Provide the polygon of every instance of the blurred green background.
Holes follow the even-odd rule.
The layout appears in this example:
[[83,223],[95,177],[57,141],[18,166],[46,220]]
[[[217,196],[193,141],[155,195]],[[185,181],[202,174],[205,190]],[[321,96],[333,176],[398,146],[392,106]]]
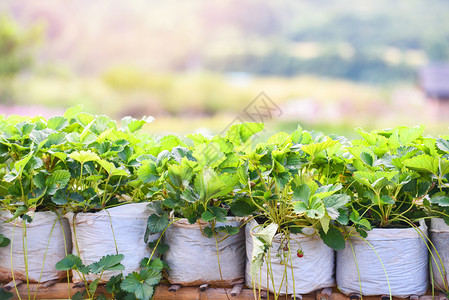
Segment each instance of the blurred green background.
[[244,111],[249,106],[257,106],[257,97],[262,91],[282,113],[266,117],[267,133],[280,130],[293,131],[299,123],[304,128],[354,136],[353,127],[369,129],[404,125],[425,124],[429,134],[448,134],[449,118],[445,106],[427,99],[419,87],[418,73],[421,68],[431,63],[449,62],[449,2],[440,0],[288,0],[280,1],[258,0],[193,0],[189,1],[117,0],[64,0],[2,0],[0,4],[0,114],[51,115],[62,113],[67,107],[82,103],[88,112],[108,115],[117,119],[127,115],[138,117],[152,115],[156,120],[145,129],[152,133],[177,133],[182,135],[189,132],[219,133],[235,120],[252,120]]

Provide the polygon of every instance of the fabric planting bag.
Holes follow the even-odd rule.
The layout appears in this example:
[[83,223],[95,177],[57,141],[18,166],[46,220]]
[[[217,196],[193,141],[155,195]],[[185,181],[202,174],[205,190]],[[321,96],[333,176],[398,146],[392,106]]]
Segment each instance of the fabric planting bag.
[[426,237],[420,235],[427,235],[427,228],[423,220],[418,228],[376,228],[368,232],[368,236],[364,240],[356,233],[347,240],[345,249],[337,252],[337,285],[343,294],[360,293],[365,296],[384,295],[389,295],[391,290],[392,296],[404,298],[413,295],[422,295],[426,292],[428,283],[428,250],[426,244]]
[[[168,275],[168,279],[171,284],[178,284],[184,286],[193,286],[207,283],[216,286],[231,286],[237,283],[243,283],[245,263],[245,239],[244,230],[242,229],[235,235],[228,236],[225,240],[221,241],[217,244],[214,237],[209,238],[204,236],[202,232],[209,224],[204,222],[200,225],[197,223],[191,224],[185,219],[180,219],[169,226],[165,233],[164,239],[165,243],[169,245],[169,249],[164,255],[164,259],[170,268]],[[238,218],[227,217],[227,222],[223,223],[217,222],[216,226],[222,226],[229,225],[233,227],[239,227],[244,223]],[[223,236],[218,234],[218,239]],[[220,268],[218,262],[218,258],[220,262]]]
[[[447,274],[449,266],[449,226],[445,223],[443,219],[439,218],[432,218],[431,221],[430,234],[431,232],[431,240],[435,248],[432,247],[432,251],[433,255],[432,260],[432,267],[433,277],[435,284],[437,288],[443,291],[448,292],[448,283]],[[441,258],[441,261],[438,259]]]
[[[69,224],[66,218],[53,212],[36,212],[28,215],[33,219],[31,223],[24,223],[20,217],[6,224],[5,222],[13,216],[8,212],[5,211],[0,213],[0,233],[12,241],[7,247],[0,248],[0,281],[5,282],[12,280],[12,270],[14,273],[14,280],[19,280],[26,281],[27,273],[29,282],[44,282],[61,279],[67,276],[67,272],[55,270],[56,263],[65,257],[72,249]],[[26,249],[24,248],[23,237],[26,229]],[[25,254],[27,258],[28,273],[25,264]]]
[[[72,253],[79,256],[85,265],[97,262],[103,255],[123,254],[124,258],[121,263],[125,266],[125,270],[121,272],[126,276],[129,273],[138,270],[142,259],[151,255],[151,250],[144,241],[144,238],[148,217],[155,212],[148,207],[148,203],[134,203],[119,206],[92,213],[79,213],[75,214],[71,213],[66,214],[69,221],[72,232],[72,240],[73,248]],[[107,282],[111,277],[120,273],[120,271],[105,271],[101,277],[101,282]],[[72,281],[76,283],[82,281],[77,272],[73,272]],[[86,276],[87,281],[93,281],[100,276],[91,274]],[[153,241],[159,238],[159,234],[149,235],[148,241]]]
[[[253,220],[246,225],[246,246],[247,262],[245,276],[245,284],[249,287],[253,287],[253,285],[262,289],[282,295],[287,294],[306,294],[324,288],[335,286],[334,271],[334,250],[325,245],[320,238],[318,234],[313,234],[315,230],[305,228],[304,231],[307,235],[303,234],[291,234],[290,242],[291,260],[289,260],[287,265],[281,264],[281,258],[276,256],[281,246],[279,233],[274,237],[271,249],[271,256],[267,255],[259,273],[254,279],[250,272],[252,258],[253,242],[252,233],[257,230],[258,223]],[[297,249],[302,249],[304,254],[301,258],[296,255]],[[270,269],[272,273],[268,275],[267,262],[271,258]],[[272,283],[274,280],[274,288]]]

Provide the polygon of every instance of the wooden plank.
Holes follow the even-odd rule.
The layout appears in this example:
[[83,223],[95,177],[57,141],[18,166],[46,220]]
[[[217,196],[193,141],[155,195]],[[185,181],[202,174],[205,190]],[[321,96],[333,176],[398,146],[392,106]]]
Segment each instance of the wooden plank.
[[[243,288],[239,295],[231,296],[232,288],[225,288],[210,287],[204,291],[200,291],[198,287],[182,287],[175,291],[169,291],[170,285],[159,285],[155,290],[154,300],[170,300],[174,299],[193,300],[252,300],[259,299],[258,295],[254,298],[253,289]],[[73,283],[70,284],[70,291],[68,282],[60,282],[44,288],[42,284],[38,286],[37,284],[29,284],[31,297],[32,299],[36,293],[36,299],[68,299],[78,291],[84,291],[84,287],[73,288]],[[328,300],[349,300],[349,297],[340,293],[337,288],[334,288]],[[20,284],[17,288],[22,299],[28,299],[28,290],[26,284]],[[303,300],[316,300],[316,293],[303,295]],[[365,300],[380,300],[380,296],[371,296],[362,298]],[[98,291],[103,294],[107,295],[104,285],[99,285]],[[15,288],[10,291],[14,294],[14,299],[18,299]],[[277,299],[291,299],[291,296],[282,296]],[[271,293],[266,299],[275,299]],[[427,300],[426,295],[419,298]]]
[[[31,298],[32,300],[36,294],[35,299],[70,299],[77,291],[84,292],[84,287],[73,288],[74,284],[70,282],[70,290],[69,288],[69,284],[60,282],[61,283],[56,283],[48,287],[43,287],[43,285],[31,284],[29,286]],[[28,289],[26,283],[24,283],[17,287],[17,289],[22,299],[28,299]],[[9,291],[14,294],[13,300],[18,299],[15,287]],[[103,284],[98,287],[98,291],[106,294],[105,288]]]

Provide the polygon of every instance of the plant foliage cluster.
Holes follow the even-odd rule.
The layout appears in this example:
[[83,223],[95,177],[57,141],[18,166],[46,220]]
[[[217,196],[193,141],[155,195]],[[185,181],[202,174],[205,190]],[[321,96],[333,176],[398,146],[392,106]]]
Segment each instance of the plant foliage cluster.
[[[449,223],[449,198],[447,194],[449,183],[449,136],[434,138],[425,136],[423,127],[404,127],[368,132],[357,130],[361,138],[350,141],[343,137],[304,130],[300,127],[291,134],[280,132],[259,143],[254,143],[254,137],[265,128],[261,123],[242,123],[231,126],[225,134],[210,137],[199,134],[188,135],[186,141],[171,135],[155,139],[139,131],[151,118],[139,120],[127,117],[121,120],[120,124],[105,116],[95,116],[82,112],[80,107],[72,107],[63,115],[46,119],[40,117],[30,118],[14,116],[0,120],[0,207],[3,213],[10,213],[10,221],[17,219],[24,223],[31,222],[34,211],[53,211],[59,214],[67,212],[92,212],[128,203],[148,201],[156,213],[148,218],[145,240],[153,251],[151,257],[143,260],[141,270],[112,277],[105,287],[116,299],[150,299],[167,266],[155,253],[162,255],[168,249],[161,239],[148,243],[148,235],[163,233],[170,224],[180,218],[185,218],[191,223],[207,224],[203,231],[204,236],[225,238],[238,233],[240,229],[226,225],[227,217],[243,217],[257,220],[261,229],[255,236],[256,255],[253,262],[256,266],[262,262],[275,234],[279,234],[284,241],[310,227],[330,248],[344,249],[348,226],[352,227],[364,238],[373,227],[414,227],[420,219],[441,216]],[[105,256],[95,263],[86,266],[77,255],[70,254],[55,266],[59,270],[76,272],[85,280],[86,292],[75,295],[74,299],[94,298],[100,279],[89,283],[84,279],[86,274],[99,274],[100,278],[104,271],[124,269],[121,254]],[[0,235],[0,246],[7,246],[10,240]]]

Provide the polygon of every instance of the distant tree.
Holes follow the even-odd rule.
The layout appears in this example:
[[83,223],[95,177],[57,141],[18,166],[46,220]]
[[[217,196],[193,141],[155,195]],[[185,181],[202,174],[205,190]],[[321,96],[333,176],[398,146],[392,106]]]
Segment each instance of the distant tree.
[[12,85],[15,77],[19,73],[30,68],[33,62],[35,47],[40,39],[41,35],[41,27],[36,25],[30,28],[24,29],[8,15],[4,14],[0,14],[0,102],[12,101]]

